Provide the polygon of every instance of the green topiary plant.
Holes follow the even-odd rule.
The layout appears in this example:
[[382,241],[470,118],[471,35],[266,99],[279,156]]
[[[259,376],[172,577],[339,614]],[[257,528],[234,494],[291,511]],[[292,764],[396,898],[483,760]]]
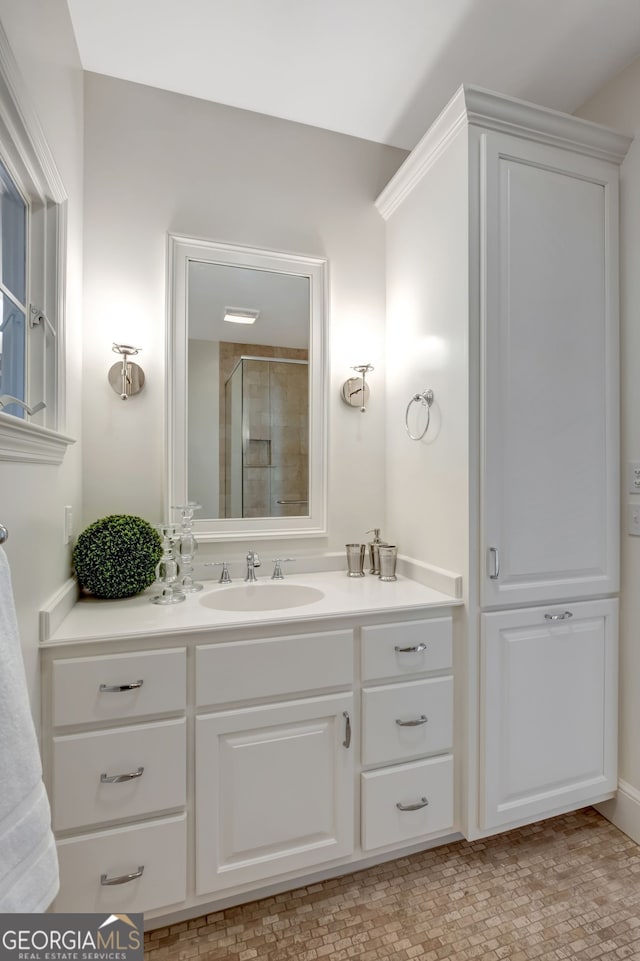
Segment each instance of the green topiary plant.
[[80,586],[97,597],[114,599],[127,597],[137,594],[152,584],[155,578],[155,569],[162,552],[162,541],[156,530],[144,519],[131,515],[110,515],[89,525],[79,536],[72,555],[74,567]]

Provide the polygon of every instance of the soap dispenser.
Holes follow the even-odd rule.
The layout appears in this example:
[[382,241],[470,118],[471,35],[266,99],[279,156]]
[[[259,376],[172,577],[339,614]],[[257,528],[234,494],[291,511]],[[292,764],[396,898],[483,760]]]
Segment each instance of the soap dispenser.
[[374,528],[365,533],[373,533],[374,537],[368,544],[368,548],[370,567],[370,574],[380,575],[379,546],[386,546],[386,543],[380,539],[380,528]]

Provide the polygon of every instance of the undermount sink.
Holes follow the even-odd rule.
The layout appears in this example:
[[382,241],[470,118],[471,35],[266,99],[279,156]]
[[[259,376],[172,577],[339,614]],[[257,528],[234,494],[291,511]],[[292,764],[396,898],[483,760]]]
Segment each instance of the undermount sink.
[[259,583],[219,589],[201,596],[200,601],[203,605],[218,610],[251,612],[299,607],[316,602],[324,597],[324,592],[316,588],[302,585],[275,583],[263,584]]

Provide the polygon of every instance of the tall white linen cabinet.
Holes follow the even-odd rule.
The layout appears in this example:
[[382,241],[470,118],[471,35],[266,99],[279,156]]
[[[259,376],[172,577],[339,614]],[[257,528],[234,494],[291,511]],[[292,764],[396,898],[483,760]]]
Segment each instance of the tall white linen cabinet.
[[[617,786],[617,593],[619,586],[618,172],[630,138],[584,121],[465,85],[460,89],[376,201],[387,232],[387,489],[390,493],[386,526],[404,553],[423,562],[464,574],[464,606],[456,620],[454,644],[457,827],[472,839],[611,797]],[[434,392],[429,429],[417,440],[426,423],[426,406],[410,399],[428,388]]]

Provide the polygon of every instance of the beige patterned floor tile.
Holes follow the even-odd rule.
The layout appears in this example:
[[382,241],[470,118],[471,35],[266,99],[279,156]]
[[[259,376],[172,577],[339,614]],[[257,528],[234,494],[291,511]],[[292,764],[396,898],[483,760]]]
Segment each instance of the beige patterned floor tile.
[[145,933],[145,961],[222,961],[503,961],[617,961],[622,958],[640,961],[640,848],[590,808],[481,841],[451,844],[339,878]]

